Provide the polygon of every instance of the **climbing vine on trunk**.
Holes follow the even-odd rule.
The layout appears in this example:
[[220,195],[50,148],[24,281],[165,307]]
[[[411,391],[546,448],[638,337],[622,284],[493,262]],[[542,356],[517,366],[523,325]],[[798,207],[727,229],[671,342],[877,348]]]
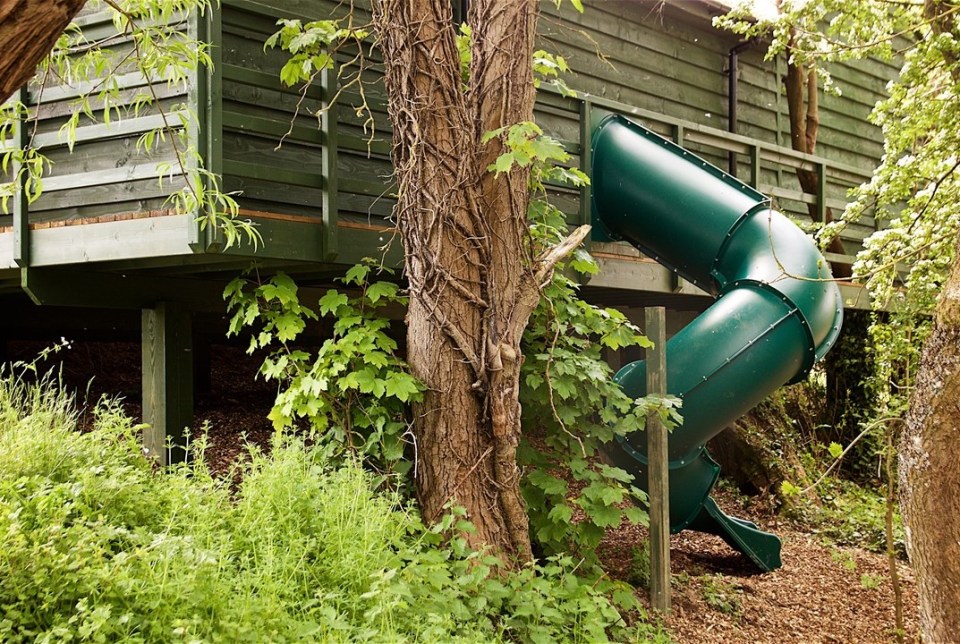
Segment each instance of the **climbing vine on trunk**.
[[407,316],[407,355],[413,374],[427,386],[422,400],[414,409],[418,461],[416,471],[417,494],[427,520],[436,519],[450,503],[463,506],[477,529],[474,539],[525,562],[532,557],[526,508],[521,494],[517,452],[520,436],[521,337],[557,262],[577,246],[589,230],[582,228],[558,246],[544,250],[532,242],[528,221],[530,158],[502,156],[537,138],[536,132],[523,126],[532,121],[535,92],[532,64],[538,12],[536,0],[478,0],[470,4],[466,42],[459,44],[449,2],[444,0],[380,0],[374,3],[374,19],[386,69],[385,80],[394,139],[393,157],[398,201],[394,215],[403,242],[410,301]]

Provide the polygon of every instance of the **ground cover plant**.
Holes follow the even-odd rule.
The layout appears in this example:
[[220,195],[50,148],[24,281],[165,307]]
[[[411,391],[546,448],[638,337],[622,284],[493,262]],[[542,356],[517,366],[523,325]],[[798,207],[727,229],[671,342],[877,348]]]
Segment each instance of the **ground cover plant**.
[[662,636],[642,623],[629,628],[606,592],[625,603],[633,595],[602,580],[584,581],[573,575],[577,562],[561,556],[511,572],[501,572],[497,559],[468,549],[465,539],[450,536],[470,528],[453,509],[439,526],[427,529],[395,493],[376,488],[376,478],[350,458],[336,468],[294,436],[279,434],[269,455],[254,449],[236,487],[212,476],[199,457],[190,465],[162,471],[143,455],[134,423],[112,402],[98,406],[92,431],[77,432],[74,402],[49,379],[32,385],[6,375],[0,381],[0,640],[7,642],[42,641],[600,641],[608,638],[634,641]]

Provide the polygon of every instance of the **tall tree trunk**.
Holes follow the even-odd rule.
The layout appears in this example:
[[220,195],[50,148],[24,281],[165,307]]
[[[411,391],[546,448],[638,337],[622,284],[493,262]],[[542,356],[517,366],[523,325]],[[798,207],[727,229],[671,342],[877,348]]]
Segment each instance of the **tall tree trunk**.
[[907,550],[917,578],[921,627],[925,640],[934,643],[956,642],[960,636],[960,313],[960,261],[955,260],[952,272],[938,303],[933,331],[925,344],[910,406],[905,422],[899,453],[901,507],[906,527]]
[[38,64],[50,51],[71,20],[84,5],[87,0],[0,0],[0,104],[29,81],[34,74]]
[[[807,154],[814,154],[819,130],[819,93],[815,68],[806,68],[792,59],[792,47],[788,47],[788,65],[785,85],[791,134],[791,144],[793,149]],[[817,195],[820,189],[820,177],[816,172],[799,168],[796,171],[803,193]],[[831,267],[835,277],[847,278],[852,276],[852,268],[850,264],[832,263]],[[840,237],[834,237],[830,242],[828,249],[831,253],[846,254]],[[814,222],[820,221],[816,203],[807,205],[809,215]],[[828,223],[834,220],[832,209],[826,208],[824,223]]]
[[478,530],[472,539],[522,561],[532,558],[526,511],[520,492],[516,452],[520,431],[519,376],[523,359],[519,340],[540,295],[540,286],[563,254],[579,244],[587,228],[554,252],[535,258],[527,221],[529,168],[516,167],[497,176],[486,169],[505,150],[501,139],[480,143],[484,133],[532,119],[534,100],[532,61],[537,15],[537,0],[474,0],[468,18],[473,37],[469,84],[463,83],[449,0],[377,0],[374,16],[385,61],[390,116],[394,131],[394,166],[399,190],[395,215],[404,245],[406,274],[410,288],[407,340],[408,360],[414,373],[429,389],[415,411],[414,433],[417,443],[416,481],[420,503],[427,521],[435,520],[450,503],[464,507]]
[[[924,346],[899,448],[899,476],[901,509],[904,519],[908,554],[917,578],[921,633],[925,640],[932,643],[955,642],[960,638],[960,452],[956,449],[960,443],[960,240],[958,240],[952,270],[937,304],[933,329]],[[940,0],[924,0],[924,14],[937,34],[948,34],[953,41],[960,35],[954,5]],[[955,83],[960,81],[960,62],[952,51],[944,50],[942,54]]]

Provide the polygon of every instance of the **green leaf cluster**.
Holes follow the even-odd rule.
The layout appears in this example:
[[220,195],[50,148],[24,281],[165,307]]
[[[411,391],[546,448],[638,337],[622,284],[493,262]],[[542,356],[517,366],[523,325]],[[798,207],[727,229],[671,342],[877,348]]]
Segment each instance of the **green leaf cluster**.
[[956,5],[943,2],[891,2],[887,0],[823,0],[817,3],[792,0],[781,3],[779,16],[756,20],[745,5],[715,22],[745,36],[760,36],[769,39],[768,59],[786,53],[798,64],[815,66],[825,84],[839,94],[844,88],[830,79],[830,64],[874,57],[901,65],[898,77],[886,85],[889,97],[877,103],[869,118],[884,131],[884,155],[869,181],[849,192],[851,200],[842,216],[820,232],[825,242],[856,222],[880,226],[866,240],[854,266],[854,276],[866,283],[876,309],[869,348],[876,370],[866,384],[876,400],[878,417],[901,411],[918,365],[919,347],[930,331],[930,314],[955,258],[955,241],[960,230],[960,177],[956,151],[960,145],[960,106],[955,95],[960,76],[960,24]]
[[585,173],[576,168],[565,166],[572,158],[559,141],[545,134],[537,124],[529,121],[509,126],[505,126],[483,134],[481,142],[485,144],[494,139],[500,138],[506,150],[486,169],[497,174],[511,171],[515,167],[531,167],[531,188],[537,196],[544,193],[546,184],[550,182],[562,184],[573,187],[589,184],[589,179]]
[[320,72],[334,67],[335,61],[330,48],[346,41],[362,42],[370,34],[366,31],[342,27],[340,20],[323,20],[304,23],[300,20],[280,19],[277,24],[281,28],[269,37],[265,44],[265,49],[278,48],[292,54],[280,70],[280,79],[286,86],[293,86],[302,83],[311,83]]
[[603,349],[651,345],[619,311],[596,307],[578,299],[574,281],[559,272],[545,289],[543,302],[533,315],[522,345],[526,359],[522,369],[521,400],[523,407],[524,437],[517,456],[526,473],[521,487],[528,506],[534,539],[548,552],[578,551],[592,561],[592,553],[607,528],[619,526],[624,519],[637,523],[646,523],[646,511],[634,504],[646,502],[645,494],[633,484],[632,474],[601,462],[602,447],[643,428],[647,414],[654,409],[663,409],[668,422],[676,423],[675,400],[629,399],[612,379],[613,373],[603,357]]
[[[409,404],[421,398],[423,387],[397,355],[397,342],[389,335],[390,321],[383,313],[384,307],[406,305],[395,282],[369,281],[375,266],[369,262],[352,267],[341,280],[350,291],[329,290],[318,302],[316,311],[300,303],[297,286],[289,276],[279,273],[259,284],[238,277],[226,288],[225,297],[232,315],[229,332],[234,335],[250,330],[249,352],[268,351],[260,371],[264,378],[278,382],[279,390],[269,417],[277,430],[293,427],[301,420],[305,421],[328,458],[360,457],[385,472],[402,473],[408,470],[413,461],[403,459],[409,436]],[[327,318],[332,321],[332,334],[313,355],[295,344],[309,321]]]
[[536,50],[533,55],[534,86],[538,88],[545,82],[554,87],[564,96],[575,96],[576,92],[569,87],[560,75],[570,70],[566,60],[561,56],[542,50]]

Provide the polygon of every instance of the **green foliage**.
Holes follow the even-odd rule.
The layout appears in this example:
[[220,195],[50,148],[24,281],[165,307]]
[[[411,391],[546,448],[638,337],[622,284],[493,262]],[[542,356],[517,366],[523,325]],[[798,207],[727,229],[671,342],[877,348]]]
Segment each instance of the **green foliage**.
[[576,92],[570,89],[560,74],[569,71],[569,67],[565,59],[561,56],[549,53],[544,50],[536,50],[533,55],[534,85],[538,88],[545,82],[554,87],[564,96],[575,96]]
[[[336,69],[337,87],[333,95],[325,90],[323,99],[314,112],[318,119],[337,102],[341,94],[351,88],[357,89],[363,104],[354,107],[357,117],[366,116],[363,125],[365,133],[369,133],[368,143],[372,143],[375,129],[373,113],[366,101],[364,71],[367,65],[364,44],[371,32],[365,27],[356,28],[353,24],[354,12],[350,11],[344,20],[321,20],[304,23],[295,19],[281,19],[276,24],[281,28],[269,37],[265,43],[264,49],[277,48],[291,55],[280,70],[280,81],[288,87],[301,85],[301,95],[291,125],[306,104],[307,89],[315,83],[322,72]],[[337,65],[335,53],[345,45],[352,49],[350,60],[342,65]]]
[[761,35],[771,38],[767,58],[786,53],[798,64],[815,66],[827,85],[840,92],[843,86],[834,86],[827,70],[830,62],[876,57],[901,63],[900,76],[887,86],[889,97],[876,105],[870,119],[884,130],[884,154],[870,181],[851,191],[852,200],[841,217],[821,231],[824,242],[868,214],[883,222],[883,227],[867,239],[854,267],[855,276],[865,281],[877,310],[890,309],[890,315],[876,314],[870,331],[875,372],[866,384],[876,402],[879,417],[901,412],[918,365],[918,348],[929,332],[929,316],[954,259],[955,242],[960,226],[960,212],[955,206],[960,195],[956,150],[960,144],[960,110],[952,95],[960,76],[960,58],[956,55],[957,11],[949,3],[828,0],[817,2],[782,2],[779,16],[755,20],[744,8],[716,20],[721,25],[746,36]]
[[548,179],[565,180],[575,187],[589,182],[587,176],[579,170],[572,168],[560,168],[557,164],[569,161],[570,157],[559,141],[544,134],[543,130],[535,123],[527,121],[510,126],[505,126],[483,134],[481,143],[487,143],[495,138],[501,138],[506,150],[487,169],[497,174],[508,172],[515,166],[524,167],[533,165],[535,175],[532,180],[536,187]]
[[837,549],[831,551],[831,556],[832,560],[838,563],[846,570],[852,572],[856,570],[856,562],[852,555],[848,552]]
[[278,381],[280,388],[269,416],[277,430],[294,426],[297,419],[305,419],[328,458],[340,458],[347,454],[363,457],[385,472],[404,473],[412,463],[403,459],[408,427],[408,404],[419,399],[423,388],[396,353],[397,344],[388,334],[390,322],[381,312],[388,305],[406,305],[394,282],[370,282],[371,262],[352,267],[341,280],[347,287],[360,291],[353,295],[330,289],[317,303],[320,317],[333,319],[332,334],[314,356],[294,345],[309,320],[319,319],[316,312],[300,303],[297,285],[282,272],[259,284],[239,278],[229,283],[224,295],[233,314],[228,333],[236,335],[248,327],[254,328],[247,351],[270,350],[260,370],[265,379]]
[[468,87],[472,57],[473,36],[472,29],[468,24],[462,23],[459,27],[458,34],[456,37],[456,45],[460,60],[461,78],[465,89]]
[[835,442],[831,442],[828,447],[828,451],[829,455],[835,459],[840,458],[843,452],[843,447],[839,444]]
[[[878,491],[838,478],[828,477],[819,485],[820,497],[819,505],[802,496],[794,497],[789,508],[789,514],[815,530],[830,542],[840,545],[861,547],[880,553],[886,552],[885,524],[886,510],[886,499]],[[899,556],[905,557],[905,544],[902,520],[899,514],[895,514],[893,521],[894,547]]]
[[620,586],[602,581],[594,585],[574,576],[575,562],[562,557],[515,572],[502,571],[496,558],[469,550],[462,538],[447,538],[454,530],[469,529],[454,511],[439,525],[428,529],[393,495],[375,491],[375,479],[354,461],[332,470],[321,452],[289,437],[277,437],[269,457],[252,448],[240,485],[234,489],[210,476],[199,453],[194,464],[160,472],[142,453],[135,428],[113,403],[102,404],[91,432],[77,432],[72,401],[47,383],[28,385],[5,376],[0,381],[0,638],[5,642],[63,641],[326,642],[377,641],[510,642],[667,641],[660,631],[643,623],[629,628],[605,593],[624,603],[630,595]]
[[860,578],[861,587],[867,590],[874,590],[879,588],[882,582],[883,577],[867,573],[863,573]]
[[[578,12],[583,13],[584,7],[582,0],[570,0],[570,3]],[[559,9],[563,3],[563,0],[553,0],[557,8]]]
[[720,574],[701,576],[701,583],[700,592],[707,605],[717,611],[734,618],[739,618],[742,614],[743,610],[741,598],[741,590],[737,585]]
[[[239,209],[233,196],[220,190],[219,178],[207,171],[199,151],[189,133],[197,130],[197,116],[186,103],[163,107],[156,86],[162,84],[187,93],[201,67],[212,66],[208,44],[187,36],[187,20],[191,14],[201,14],[210,9],[210,0],[118,0],[114,2],[91,1],[91,5],[109,13],[115,32],[92,41],[76,24],[69,25],[48,57],[40,64],[36,79],[39,100],[52,81],[78,88],[80,94],[72,102],[72,110],[58,133],[72,152],[80,128],[101,123],[105,125],[154,112],[162,117],[163,125],[142,134],[137,143],[137,150],[148,158],[168,145],[176,163],[157,163],[158,183],[171,191],[168,202],[176,212],[196,214],[202,227],[217,225],[228,247],[244,240],[256,247],[261,238],[251,222],[238,219]],[[30,204],[43,193],[43,176],[52,163],[34,144],[37,123],[35,112],[16,100],[0,108],[0,141],[13,133],[15,127],[26,131],[26,147],[7,147],[0,158],[4,173],[15,166],[14,180],[0,186],[0,207],[8,212],[9,200],[23,185],[24,196]],[[131,75],[139,75],[147,81],[145,87],[132,92],[123,80]]]
[[312,83],[320,72],[334,67],[335,61],[330,48],[349,40],[360,43],[370,35],[367,31],[341,27],[341,22],[337,20],[325,20],[303,23],[299,20],[280,19],[277,23],[281,28],[267,39],[264,49],[279,48],[291,54],[291,58],[285,63],[280,72],[280,79],[286,86],[292,86],[302,83]]
[[650,543],[649,539],[644,539],[635,547],[631,550],[631,564],[629,570],[628,579],[631,584],[638,588],[647,588],[650,584],[650,568],[651,562]]

